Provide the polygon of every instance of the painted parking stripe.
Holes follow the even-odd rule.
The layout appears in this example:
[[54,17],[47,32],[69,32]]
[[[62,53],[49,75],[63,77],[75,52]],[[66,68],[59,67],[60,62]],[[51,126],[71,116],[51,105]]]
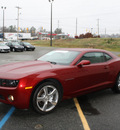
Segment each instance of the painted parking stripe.
[[14,112],[15,108],[16,107],[11,107],[11,108],[8,112],[3,118],[0,122],[0,130],[2,128],[4,124],[5,124],[12,114]]
[[76,107],[79,115],[82,123],[83,125],[84,130],[90,130],[90,128],[86,119],[83,113],[79,103],[77,99],[78,98],[75,98],[73,99]]

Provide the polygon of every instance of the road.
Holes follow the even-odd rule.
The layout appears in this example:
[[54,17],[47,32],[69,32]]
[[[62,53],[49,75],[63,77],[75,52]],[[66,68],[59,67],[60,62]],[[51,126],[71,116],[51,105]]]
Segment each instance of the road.
[[[27,110],[21,110],[17,109],[13,110],[13,114],[12,111],[10,116],[10,110],[14,107],[1,103],[0,104],[0,126],[2,130],[31,130],[35,129],[44,130],[84,130],[84,124],[81,120],[82,117],[80,118],[78,111],[75,105],[75,103],[73,99],[69,99],[69,100],[62,101],[54,112],[47,115],[41,115],[35,112],[31,109]],[[120,95],[118,94],[114,94],[109,88],[108,90],[104,90],[90,94],[78,97],[77,99],[82,109],[84,115],[89,126],[91,130],[119,130],[120,128]],[[48,47],[37,47],[35,51],[21,52],[1,53],[0,54],[0,64],[7,64],[7,63],[32,60],[36,59],[42,55],[56,48]],[[9,116],[7,120],[7,116],[9,115]]]

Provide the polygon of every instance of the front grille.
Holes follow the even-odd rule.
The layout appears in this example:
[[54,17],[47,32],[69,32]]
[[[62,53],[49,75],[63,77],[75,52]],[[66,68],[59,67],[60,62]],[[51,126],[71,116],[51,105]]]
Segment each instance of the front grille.
[[11,50],[8,49],[1,49],[1,52],[7,52]]

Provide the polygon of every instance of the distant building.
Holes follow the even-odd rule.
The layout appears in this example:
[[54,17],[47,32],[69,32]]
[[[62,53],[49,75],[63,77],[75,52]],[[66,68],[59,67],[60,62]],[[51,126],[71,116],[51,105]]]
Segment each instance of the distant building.
[[[38,35],[40,36],[38,36],[40,40],[50,40],[50,36],[51,34],[47,32],[39,32]],[[52,36],[53,39],[68,39],[69,38],[69,34],[57,34],[53,33]]]

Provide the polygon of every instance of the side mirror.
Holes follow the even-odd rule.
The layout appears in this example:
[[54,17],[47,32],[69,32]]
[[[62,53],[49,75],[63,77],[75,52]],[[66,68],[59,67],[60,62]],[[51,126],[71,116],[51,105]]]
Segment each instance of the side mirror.
[[84,65],[89,65],[91,62],[88,60],[82,60],[81,62],[77,64],[78,67],[82,67]]

